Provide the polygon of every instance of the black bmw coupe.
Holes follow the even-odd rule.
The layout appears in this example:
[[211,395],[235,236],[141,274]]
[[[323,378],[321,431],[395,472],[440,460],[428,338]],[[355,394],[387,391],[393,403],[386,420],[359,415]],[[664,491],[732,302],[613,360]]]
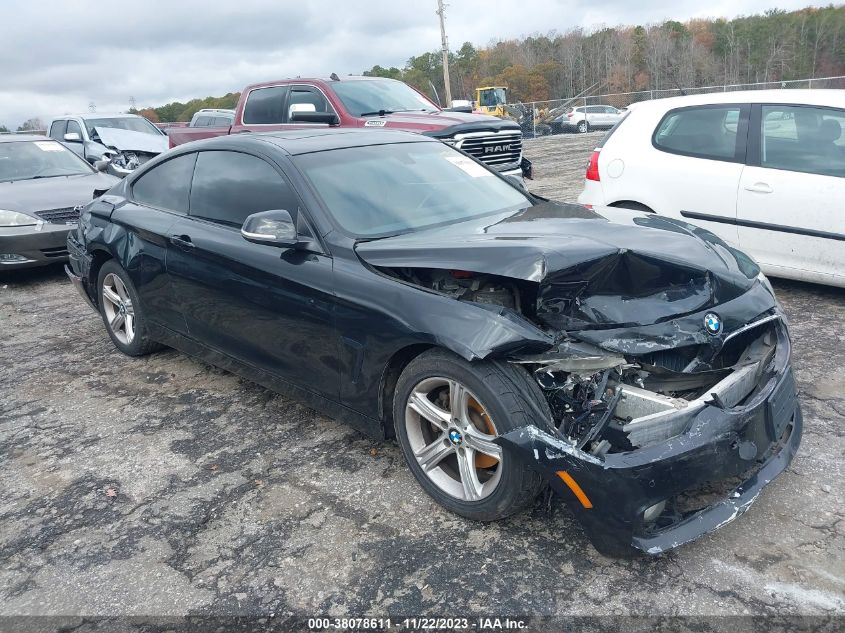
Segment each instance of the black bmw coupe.
[[787,325],[770,285],[751,260],[705,230],[676,220],[624,209],[594,210],[540,199],[462,152],[425,136],[387,130],[310,130],[229,136],[184,145],[145,164],[83,210],[78,230],[69,234],[70,277],[102,319],[117,349],[134,357],[169,345],[305,402],[378,438],[395,437],[420,485],[442,505],[472,520],[495,520],[528,507],[544,486],[550,485],[574,512],[599,550],[609,554],[658,553],[720,527],[745,512],[763,488],[789,464],[801,440],[802,419],[791,369]]

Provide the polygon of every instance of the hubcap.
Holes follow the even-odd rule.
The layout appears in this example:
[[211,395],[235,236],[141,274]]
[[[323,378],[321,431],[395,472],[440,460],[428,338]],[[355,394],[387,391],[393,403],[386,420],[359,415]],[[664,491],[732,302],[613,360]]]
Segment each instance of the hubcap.
[[462,383],[443,377],[432,377],[419,382],[411,392],[406,404],[405,426],[412,452],[426,476],[440,489],[453,497],[466,501],[479,501],[493,493],[501,478],[502,448],[493,442],[498,433],[480,401]]
[[109,327],[114,336],[121,342],[129,345],[135,337],[135,316],[130,296],[124,283],[117,275],[110,273],[104,277],[102,289],[102,307]]

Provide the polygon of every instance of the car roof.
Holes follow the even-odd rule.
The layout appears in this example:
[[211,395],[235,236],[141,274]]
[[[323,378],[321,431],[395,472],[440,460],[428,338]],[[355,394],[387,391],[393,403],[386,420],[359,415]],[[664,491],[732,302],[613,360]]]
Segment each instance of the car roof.
[[388,144],[422,142],[439,142],[433,138],[410,132],[379,129],[358,129],[354,128],[340,129],[333,128],[327,129],[321,128],[219,136],[186,144],[183,147],[195,149],[230,149],[245,148],[254,143],[270,144],[291,155],[296,155],[345,148]]
[[331,85],[332,84],[353,81],[383,81],[400,82],[394,79],[383,77],[356,75],[349,75],[335,79],[328,77],[292,77],[273,80],[250,85],[245,88],[244,92],[259,88],[276,86],[280,84],[295,83],[299,82],[308,83],[319,83]]
[[827,89],[775,89],[771,90],[754,90],[723,92],[715,92],[664,98],[635,103],[628,107],[635,110],[648,109],[655,109],[666,110],[693,105],[725,104],[742,103],[769,103],[845,107],[845,90]]
[[0,142],[32,141],[48,141],[57,142],[53,139],[44,135],[24,134],[0,134]]
[[57,120],[74,118],[91,119],[120,118],[132,117],[135,118],[144,118],[137,114],[125,113],[90,113],[76,114],[64,114],[59,116],[55,116],[52,120]]

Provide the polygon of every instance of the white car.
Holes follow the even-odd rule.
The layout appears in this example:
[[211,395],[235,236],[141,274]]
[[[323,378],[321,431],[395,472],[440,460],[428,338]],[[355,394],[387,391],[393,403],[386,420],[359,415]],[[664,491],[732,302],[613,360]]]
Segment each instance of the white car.
[[845,287],[845,90],[769,90],[696,95],[644,102],[632,105],[627,116],[606,136],[590,158],[580,203],[593,206],[606,205],[634,208],[684,220],[702,226],[754,258],[768,275]]
[[553,120],[550,125],[552,133],[570,132],[575,131],[583,133],[596,129],[610,129],[626,115],[626,110],[620,110],[612,106],[603,105],[571,107],[566,113],[562,114]]

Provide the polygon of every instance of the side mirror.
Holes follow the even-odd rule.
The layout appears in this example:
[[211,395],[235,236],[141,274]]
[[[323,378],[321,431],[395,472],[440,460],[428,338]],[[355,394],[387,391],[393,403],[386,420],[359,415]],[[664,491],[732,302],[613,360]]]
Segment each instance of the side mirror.
[[93,165],[96,170],[100,172],[107,172],[110,160],[100,160],[94,162]]
[[322,123],[330,125],[339,125],[340,121],[338,116],[334,113],[328,112],[295,111],[290,114],[290,121],[293,123],[299,122],[318,123]]
[[80,134],[76,132],[72,132],[64,134],[63,139],[66,142],[81,142],[82,140]]
[[254,243],[285,248],[296,248],[306,242],[298,234],[290,213],[286,210],[270,210],[249,215],[246,219],[241,229],[241,234],[246,240]]

